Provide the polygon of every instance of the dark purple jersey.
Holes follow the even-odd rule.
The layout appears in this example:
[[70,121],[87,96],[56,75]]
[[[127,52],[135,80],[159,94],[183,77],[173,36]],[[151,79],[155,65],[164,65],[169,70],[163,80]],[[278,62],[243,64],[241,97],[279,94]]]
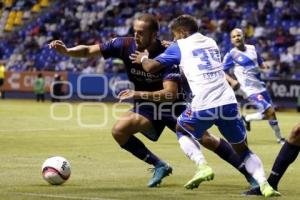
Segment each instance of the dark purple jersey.
[[[129,80],[134,84],[136,91],[157,91],[163,89],[163,80],[169,80],[180,81],[179,68],[175,66],[169,69],[164,69],[156,73],[149,73],[143,70],[143,67],[139,64],[135,64],[130,60],[129,56],[137,50],[135,41],[133,37],[119,37],[113,39],[108,42],[100,44],[100,49],[102,54],[105,59],[108,58],[113,57],[122,59],[125,65]],[[149,58],[154,58],[160,54],[164,52],[165,48],[160,44],[162,43],[157,39],[157,47],[155,51],[149,53]]]
[[[108,42],[100,44],[100,49],[103,56],[105,58],[113,57],[122,59],[126,67],[127,72],[129,80],[134,84],[136,91],[157,91],[163,89],[163,80],[172,80],[180,82],[180,77],[179,68],[175,66],[171,68],[165,68],[160,71],[156,73],[149,73],[143,70],[142,64],[133,64],[129,57],[133,52],[134,54],[137,49],[135,41],[133,37],[119,37],[112,40]],[[135,101],[134,107],[130,110],[141,115],[152,121],[153,129],[147,131],[142,133],[151,140],[156,141],[159,137],[163,130],[166,125],[175,132],[176,123],[176,119],[178,115],[185,110],[185,105],[182,105],[182,97],[176,100],[179,105],[174,102],[167,102],[167,104],[156,102],[148,102],[150,101],[139,99]],[[161,42],[157,39],[157,47],[155,51],[149,53],[149,58],[154,58],[164,52],[165,48],[161,44]],[[145,102],[148,104],[143,104]]]

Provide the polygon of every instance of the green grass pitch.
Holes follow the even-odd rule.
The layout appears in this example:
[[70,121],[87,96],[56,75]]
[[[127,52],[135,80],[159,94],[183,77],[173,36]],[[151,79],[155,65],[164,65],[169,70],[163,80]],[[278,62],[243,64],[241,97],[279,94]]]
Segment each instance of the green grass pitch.
[[[113,199],[148,200],[167,199],[171,200],[178,199],[228,200],[249,199],[262,199],[262,197],[244,197],[239,194],[248,189],[248,185],[242,176],[232,167],[207,150],[204,150],[204,154],[215,172],[215,180],[202,183],[199,188],[192,191],[185,190],[183,186],[193,175],[195,170],[195,165],[183,155],[176,140],[175,134],[166,129],[158,142],[154,143],[139,135],[148,147],[173,166],[173,174],[165,179],[159,188],[150,189],[145,186],[152,174],[147,171],[148,166],[120,148],[113,139],[110,132],[115,120],[112,114],[112,104],[96,103],[78,103],[66,104],[37,103],[32,100],[5,100],[0,102],[0,199],[11,200],[20,199],[25,200],[46,199],[44,200],[69,199],[96,200]],[[267,175],[270,171],[274,160],[281,146],[275,142],[275,138],[271,129],[266,121],[252,123],[253,130],[248,136],[250,146],[262,159]],[[45,158],[57,155],[64,156],[71,162],[72,172],[70,179],[63,186],[51,186],[42,179],[41,172],[41,166]],[[279,188],[282,195],[281,199],[300,200],[299,186],[300,182],[300,163],[297,159],[290,167],[281,182]],[[295,112],[277,112],[279,122],[284,135],[288,135],[293,125],[300,121],[300,114]],[[114,112],[117,116],[130,107],[124,104],[117,107],[120,112]],[[214,127],[211,131],[219,136],[218,132]],[[105,126],[97,126],[103,123],[107,122]]]

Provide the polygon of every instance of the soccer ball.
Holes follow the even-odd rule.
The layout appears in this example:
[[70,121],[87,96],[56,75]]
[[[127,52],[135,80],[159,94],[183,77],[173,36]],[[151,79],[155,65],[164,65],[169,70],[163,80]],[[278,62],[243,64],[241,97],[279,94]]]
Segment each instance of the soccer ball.
[[42,166],[42,175],[44,179],[45,180],[49,183],[53,185],[60,185],[67,181],[69,178],[71,174],[71,171],[70,164],[64,157],[56,156],[55,157],[51,157],[46,160],[45,161]]

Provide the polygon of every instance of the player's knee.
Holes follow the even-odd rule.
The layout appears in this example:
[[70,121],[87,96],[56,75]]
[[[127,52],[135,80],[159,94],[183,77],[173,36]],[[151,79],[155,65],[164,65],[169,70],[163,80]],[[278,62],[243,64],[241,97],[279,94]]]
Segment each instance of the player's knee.
[[275,112],[274,108],[271,107],[267,109],[264,114],[266,115],[264,116],[268,119],[275,119]]
[[300,145],[300,123],[296,125],[292,130],[290,136],[289,134],[288,142],[292,144],[299,145]]
[[116,141],[119,141],[121,137],[122,138],[124,135],[124,128],[121,126],[117,124],[112,128],[112,135]]
[[216,150],[219,144],[219,139],[210,134],[211,133],[205,132],[202,137],[200,141],[201,144],[206,148],[213,151]]
[[246,152],[250,151],[246,142],[246,140],[245,140],[240,143],[235,144],[231,144],[233,148],[236,152],[238,155],[242,155],[245,151]]
[[176,126],[176,132],[180,132],[182,134],[186,133],[185,132],[177,123]]

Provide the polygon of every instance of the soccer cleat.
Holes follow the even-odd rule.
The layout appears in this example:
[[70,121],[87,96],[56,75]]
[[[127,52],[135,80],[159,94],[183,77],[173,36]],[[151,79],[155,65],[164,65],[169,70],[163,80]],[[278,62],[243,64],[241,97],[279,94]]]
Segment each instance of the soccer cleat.
[[213,180],[214,176],[213,169],[206,164],[200,164],[199,166],[198,164],[198,168],[196,172],[196,173],[191,180],[187,182],[184,186],[187,189],[191,189],[198,188],[201,182],[206,181],[208,181]]
[[257,196],[262,195],[261,190],[260,192],[260,187],[258,186],[256,187],[254,187],[247,191],[242,193],[242,195],[248,196],[257,195]]
[[281,194],[277,191],[273,189],[267,181],[266,181],[260,185],[260,190],[263,196],[266,197],[280,196]]
[[244,123],[245,127],[247,131],[251,131],[251,126],[250,121],[247,121],[243,115],[242,118],[242,119]]
[[277,139],[277,143],[282,144],[280,145],[284,145],[285,141],[285,138],[279,138],[281,139]]
[[165,163],[161,162],[158,164],[157,164],[153,170],[154,172],[153,176],[148,183],[148,187],[156,187],[161,183],[162,179],[172,173],[172,167]]
[[250,184],[251,188],[255,188],[260,186],[259,185],[255,179],[249,174],[244,177],[246,178],[248,183]]

